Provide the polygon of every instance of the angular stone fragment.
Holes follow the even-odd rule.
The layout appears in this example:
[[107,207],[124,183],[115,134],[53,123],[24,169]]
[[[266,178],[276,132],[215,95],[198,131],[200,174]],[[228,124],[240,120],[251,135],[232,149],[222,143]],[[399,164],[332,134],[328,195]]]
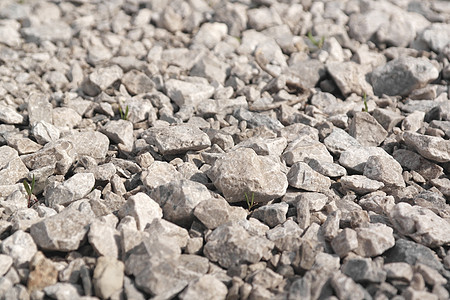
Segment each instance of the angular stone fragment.
[[429,180],[440,177],[443,173],[443,168],[440,166],[431,162],[424,158],[420,155],[414,152],[404,149],[399,149],[394,151],[393,156],[400,164],[403,167],[411,171],[415,171],[421,175],[426,179]]
[[47,218],[31,226],[30,233],[37,245],[42,249],[66,252],[77,250],[85,239],[88,231],[88,225],[91,218],[78,211],[70,208],[66,208],[61,212],[56,215]]
[[388,134],[386,130],[378,123],[376,119],[366,112],[357,112],[351,120],[349,127],[349,134],[355,138],[360,143],[364,146],[377,146],[384,141]]
[[358,148],[362,146],[357,140],[342,129],[334,127],[332,133],[327,136],[324,140],[324,144],[331,153],[336,154],[340,154],[345,151],[351,148]]
[[420,39],[427,43],[430,48],[437,53],[441,53],[450,42],[449,35],[450,37],[450,28],[449,24],[443,23],[433,23],[423,30],[419,35]]
[[128,91],[131,95],[135,95],[144,93],[148,93],[152,91],[155,85],[151,79],[145,74],[137,70],[133,69],[124,75],[121,79],[122,83],[124,84]]
[[36,25],[25,28],[21,30],[23,36],[26,41],[34,43],[39,44],[45,41],[49,41],[54,43],[61,42],[68,43],[72,37],[72,29],[67,23],[60,21],[50,23],[48,24]]
[[12,148],[8,146],[4,146],[0,148],[0,153],[3,153],[5,155],[0,160],[0,185],[10,185],[14,184],[21,179],[25,178],[28,174],[28,170],[26,166],[19,157],[17,151]]
[[289,205],[286,203],[276,203],[272,204],[269,204],[256,209],[251,216],[263,222],[272,228],[276,226],[285,222],[286,220],[286,215],[288,211]]
[[196,280],[191,282],[187,287],[179,296],[181,300],[194,300],[204,298],[218,300],[225,299],[228,292],[227,286],[218,279],[212,275],[208,274],[203,276]]
[[0,105],[0,122],[8,124],[22,124],[24,121],[24,117],[11,107],[10,106]]
[[366,162],[370,156],[381,156],[390,159],[391,157],[386,151],[379,147],[360,147],[358,148],[351,148],[341,153],[339,160],[339,163],[343,166],[349,169],[357,172],[362,174],[363,173]]
[[219,83],[224,84],[227,76],[227,65],[216,57],[212,55],[207,55],[203,57],[194,65],[189,74],[192,76],[197,76],[206,78],[210,83],[215,81]]
[[395,244],[395,240],[393,234],[393,229],[383,224],[379,223],[370,223],[365,227],[360,227],[355,229],[357,233],[358,245],[354,252],[364,257],[372,257],[383,254],[387,249],[392,248]]
[[53,207],[60,205],[67,205],[86,196],[94,187],[95,183],[95,179],[94,174],[90,173],[79,173],[74,175],[68,179],[63,183],[52,188],[47,188],[45,195],[45,200],[48,206]]
[[379,156],[375,155],[369,157],[365,165],[363,174],[368,178],[374,180],[382,182],[388,188],[398,188],[405,187],[405,183],[402,174],[403,170],[400,164],[396,160],[391,157]]
[[385,263],[399,262],[403,262],[409,265],[414,265],[417,263],[421,263],[426,265],[436,270],[441,271],[445,268],[444,267],[436,255],[434,251],[427,247],[423,245],[416,242],[404,239],[398,239],[395,244],[395,246],[386,253]]
[[328,163],[333,163],[333,158],[324,145],[318,141],[308,138],[299,138],[289,143],[282,156],[286,162],[287,165],[292,165],[297,162],[305,162],[307,158],[311,159],[315,159],[318,161]]
[[340,270],[346,275],[350,277],[357,282],[365,282],[380,283],[385,281],[386,277],[386,272],[378,267],[375,262],[371,261],[373,260],[369,258],[353,257],[355,258],[350,258],[345,261]]
[[126,216],[131,216],[135,219],[138,230],[143,231],[147,225],[151,223],[156,218],[163,218],[162,210],[158,204],[151,198],[145,193],[140,192],[129,197],[127,201],[123,207],[119,211],[119,217],[123,218]]
[[254,197],[255,201],[259,203],[264,203],[284,195],[288,186],[286,175],[282,172],[281,165],[270,157],[266,156],[258,156],[253,149],[246,148],[242,148],[230,152],[215,161],[213,165],[207,172],[208,176],[219,191],[222,192],[225,198],[229,202],[239,202],[245,200],[245,194]]
[[420,243],[429,247],[434,247],[450,243],[450,233],[446,229],[448,225],[447,221],[438,216],[429,209],[418,206],[412,206],[407,203],[402,202],[395,205],[389,216],[392,223],[397,230],[403,234],[407,235],[419,243]]
[[192,40],[192,45],[203,45],[209,49],[214,48],[223,38],[227,34],[228,28],[226,24],[217,22],[213,23],[208,22],[201,25],[200,29],[198,31],[195,35]]
[[371,81],[375,95],[381,96],[383,94],[391,96],[397,95],[406,96],[415,89],[421,88],[431,81],[435,79],[439,76],[439,72],[433,64],[428,59],[422,58],[416,58],[405,56],[391,61],[386,64],[375,69],[371,74]]
[[296,188],[314,192],[318,192],[325,191],[329,189],[331,185],[331,181],[328,177],[324,176],[317,172],[313,170],[310,166],[305,163],[301,162],[297,162],[292,166],[287,175],[288,182],[291,186]]
[[99,132],[95,131],[84,131],[82,132],[76,132],[69,135],[63,137],[61,140],[63,140],[71,142],[76,153],[80,156],[85,155],[90,156],[96,159],[103,159],[106,155],[109,145],[109,139],[103,134]]
[[13,263],[16,268],[22,268],[27,267],[29,263],[37,251],[37,248],[35,242],[30,234],[25,232],[21,230],[18,230],[8,237],[2,241],[1,248],[3,253],[9,255],[13,259]]
[[212,198],[205,201],[200,202],[194,209],[194,216],[203,224],[209,229],[214,229],[223,224],[227,222],[230,218],[231,211],[228,202],[223,199],[216,199]]
[[8,272],[13,263],[13,258],[8,255],[4,254],[0,254],[0,276],[2,276],[6,273]]
[[171,222],[167,221],[164,219],[155,218],[152,223],[145,228],[145,232],[151,234],[149,236],[163,238],[161,239],[168,238],[173,239],[176,243],[181,249],[185,249],[188,243],[189,239],[189,234],[187,230]]
[[82,88],[85,93],[90,96],[95,96],[99,95],[103,91],[104,91],[115,83],[122,78],[123,72],[121,68],[117,65],[113,65],[113,66],[95,69],[95,71],[88,76],[82,84]]
[[198,83],[193,83],[185,81],[174,79],[170,79],[165,82],[165,87],[168,95],[178,106],[189,105],[197,106],[201,102],[209,98],[211,98],[214,93],[214,87],[210,85],[206,84]]
[[78,113],[77,111],[69,107],[57,107],[52,110],[52,114],[53,124],[55,126],[59,129],[63,131],[66,131],[72,129],[76,126],[82,121],[82,117]]
[[302,242],[301,236],[303,231],[298,224],[291,220],[288,220],[281,225],[282,226],[277,226],[271,230],[267,231],[266,236],[270,241],[274,242],[276,248],[280,251],[291,251],[298,250]]
[[96,220],[90,224],[89,228],[88,239],[89,243],[94,249],[96,253],[100,256],[107,256],[111,258],[119,258],[119,252],[118,241],[120,237],[119,232],[111,225],[101,221]]
[[340,90],[343,95],[347,96],[353,93],[360,95],[368,94],[369,95],[373,94],[372,87],[366,80],[366,75],[371,69],[369,66],[361,65],[351,61],[347,62],[335,62],[327,64],[327,70]]
[[258,236],[252,236],[242,227],[238,225],[222,225],[214,230],[207,238],[207,242],[204,247],[204,253],[211,261],[218,262],[222,267],[227,268],[233,265],[244,263],[257,263],[262,257],[266,256],[273,247],[273,243],[265,238]]
[[413,268],[408,264],[404,262],[392,262],[394,263],[390,263],[384,264],[383,268],[386,272],[386,275],[387,279],[400,280],[410,282],[413,276]]
[[58,282],[54,284],[46,287],[43,290],[47,296],[51,297],[55,299],[75,299],[80,298],[83,293],[81,286],[68,283]]
[[305,160],[310,167],[314,170],[325,176],[330,177],[338,177],[346,175],[347,173],[346,169],[338,164],[332,163],[322,162],[315,159],[306,158],[306,160]]
[[332,247],[336,254],[337,254],[341,257],[345,257],[349,252],[357,248],[358,246],[357,234],[354,230],[349,228],[345,228],[332,239],[331,244]]
[[349,176],[344,176],[340,178],[340,182],[343,188],[347,190],[351,190],[354,191],[359,194],[365,194],[371,192],[376,191],[384,187],[384,183],[379,181],[370,179],[365,176],[359,175],[353,175]]
[[196,151],[204,149],[210,146],[211,142],[208,135],[193,125],[187,124],[180,124],[180,125],[161,127],[154,127],[147,130],[141,136],[150,144],[156,146],[161,154],[168,155],[184,153],[188,151]]
[[133,146],[134,139],[133,132],[133,125],[130,121],[119,119],[121,120],[114,120],[110,121],[103,126],[101,130],[106,136],[116,143],[121,143],[130,148]]
[[123,262],[111,257],[105,256],[100,256],[97,260],[93,275],[93,282],[95,293],[98,296],[104,299],[111,297],[114,293],[121,289],[123,285],[124,273],[124,266]]
[[411,132],[403,132],[403,138],[406,144],[414,149],[424,157],[437,162],[446,162],[450,161],[450,141],[439,137],[435,137]]
[[173,180],[178,180],[183,178],[181,173],[178,172],[174,166],[166,162],[160,161],[154,161],[149,167],[142,172],[141,176],[141,180],[146,187],[151,190],[156,188],[160,185],[168,183]]
[[373,116],[377,121],[387,132],[391,132],[394,126],[397,126],[405,117],[391,110],[387,109],[380,108],[376,108],[373,112]]
[[27,283],[27,288],[30,293],[41,290],[46,287],[57,283],[58,279],[58,271],[57,269],[51,260],[46,258],[42,252],[38,251],[34,256],[30,264],[30,272]]
[[333,274],[331,281],[331,285],[336,293],[339,299],[364,299],[367,293],[362,286],[354,282],[352,278],[348,277],[340,272]]
[[150,195],[160,206],[163,212],[164,218],[181,226],[189,226],[192,222],[194,218],[194,209],[200,202],[209,200],[211,196],[207,188],[203,184],[189,180],[183,180],[173,181],[166,184],[160,185],[152,191]]

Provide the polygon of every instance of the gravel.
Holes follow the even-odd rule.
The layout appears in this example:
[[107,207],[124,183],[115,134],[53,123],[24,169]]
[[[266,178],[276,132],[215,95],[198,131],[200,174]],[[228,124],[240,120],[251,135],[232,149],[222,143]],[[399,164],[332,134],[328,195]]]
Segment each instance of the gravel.
[[326,1],[272,0],[207,1],[103,0],[96,1],[0,0],[0,299],[418,299],[450,299],[450,98],[450,7],[447,0]]

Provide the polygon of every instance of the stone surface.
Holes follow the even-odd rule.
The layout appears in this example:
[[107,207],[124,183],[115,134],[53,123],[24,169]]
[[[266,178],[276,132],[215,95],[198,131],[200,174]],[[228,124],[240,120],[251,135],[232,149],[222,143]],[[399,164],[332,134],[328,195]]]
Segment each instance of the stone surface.
[[283,223],[286,219],[286,215],[288,211],[289,205],[286,203],[277,203],[273,204],[269,204],[257,209],[253,212],[252,217],[258,219],[269,226],[271,228]]
[[180,295],[180,299],[186,300],[191,299],[198,299],[204,297],[211,299],[225,299],[228,291],[224,283],[223,283],[212,275],[206,275],[190,283],[184,291]]
[[47,189],[45,195],[46,203],[51,207],[55,207],[58,205],[63,205],[67,206],[74,201],[78,200],[86,196],[94,187],[95,183],[95,179],[94,174],[90,173],[79,173],[76,174],[66,181],[52,188]]
[[221,191],[228,202],[237,202],[245,200],[245,193],[250,196],[251,193],[257,203],[264,203],[284,195],[288,186],[286,175],[282,172],[282,168],[280,164],[269,157],[263,156],[258,156],[252,149],[242,148],[228,153],[222,157],[216,160],[212,168],[207,171],[208,176],[219,191]]
[[429,82],[437,78],[439,73],[435,66],[428,60],[424,58],[402,57],[392,60],[385,65],[379,67],[372,72],[371,77],[371,81],[373,88],[375,94],[381,96],[382,94],[391,95],[399,95],[406,96],[415,89],[423,87]]
[[417,206],[412,206],[407,203],[398,203],[390,213],[389,217],[396,230],[397,230],[403,234],[408,235],[416,241],[427,246],[435,247],[449,243],[450,236],[445,229],[448,226],[446,221],[428,209]]
[[80,212],[70,208],[67,208],[58,214],[47,218],[31,226],[30,233],[37,245],[42,249],[60,251],[66,252],[78,249],[78,248],[86,238],[90,218]]
[[393,234],[393,229],[383,224],[377,223],[371,223],[364,227],[360,227],[355,229],[357,234],[358,243],[358,247],[353,251],[356,253],[364,257],[373,257],[381,254],[395,245],[395,240]]
[[16,268],[20,268],[27,267],[28,263],[30,262],[37,251],[36,243],[35,242],[30,234],[23,231],[19,230],[2,241],[1,248],[3,253],[9,255],[13,259],[13,263]]
[[376,191],[384,187],[384,183],[380,181],[369,179],[368,177],[360,175],[352,175],[350,176],[345,176],[341,177],[340,182],[344,189],[353,191],[359,194],[364,194]]
[[401,166],[396,160],[389,156],[386,157],[382,156],[375,156],[377,155],[369,157],[365,165],[363,175],[370,179],[382,182],[386,188],[400,188],[405,187],[405,183],[403,179],[402,174],[403,170]]
[[351,120],[349,126],[349,134],[355,138],[361,145],[366,146],[378,146],[384,141],[388,134],[386,130],[381,126],[373,116],[366,112],[357,112]]
[[159,186],[151,192],[151,196],[162,209],[162,211],[164,218],[181,226],[188,226],[194,220],[194,210],[197,205],[203,201],[208,201],[211,197],[209,192],[205,186],[195,181],[181,179],[183,180],[173,181]]
[[143,135],[144,138],[148,143],[157,147],[161,154],[166,155],[184,153],[191,150],[194,151],[204,149],[211,145],[209,138],[206,134],[193,125],[183,124],[169,127],[155,127],[147,130]]
[[143,231],[147,225],[152,223],[153,219],[162,218],[163,215],[161,207],[151,198],[145,193],[140,192],[128,198],[127,202],[123,205],[119,211],[119,216],[122,218],[129,216],[133,217],[136,221],[137,229]]
[[415,150],[425,158],[435,161],[440,162],[446,162],[450,161],[450,141],[437,137],[428,136],[410,132],[406,132],[403,134],[403,138],[406,144],[411,147]]
[[229,268],[230,266],[244,262],[251,263],[257,263],[262,257],[266,256],[273,247],[273,243],[265,238],[258,236],[252,236],[242,227],[238,225],[222,225],[214,230],[207,240],[207,242],[204,247],[204,253],[209,259],[220,264],[223,268]]
[[100,256],[97,260],[93,275],[93,284],[96,295],[102,298],[108,298],[121,289],[123,285],[124,271],[124,263],[113,258],[106,256]]
[[305,163],[301,162],[297,162],[292,166],[287,175],[288,181],[290,186],[308,191],[317,192],[325,191],[329,188],[331,184],[331,180],[327,177],[313,170],[310,166]]

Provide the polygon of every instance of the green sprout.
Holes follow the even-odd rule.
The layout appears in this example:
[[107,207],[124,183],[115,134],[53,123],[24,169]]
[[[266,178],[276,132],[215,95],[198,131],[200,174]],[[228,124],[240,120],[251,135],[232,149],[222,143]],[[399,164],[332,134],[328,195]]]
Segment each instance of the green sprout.
[[25,189],[28,196],[28,208],[30,208],[39,200],[35,199],[37,198],[33,199],[34,194],[35,182],[35,177],[33,173],[32,183],[31,181],[31,187],[29,184],[25,179],[23,182],[23,184]]
[[367,97],[366,93],[364,93],[363,97],[364,107],[363,111],[368,112]]
[[251,209],[257,204],[254,201],[254,193],[252,192],[251,200],[250,201],[247,195],[247,193],[244,194],[246,199],[247,207],[248,205],[248,210],[251,211]]
[[129,114],[129,107],[127,104],[125,111],[125,113],[122,109],[120,105],[119,106],[119,110],[120,116],[122,120],[128,120]]
[[320,40],[315,39],[312,35],[311,31],[309,31],[307,36],[309,40],[310,40],[312,44],[316,46],[317,48],[321,49],[323,46],[325,39],[325,38],[323,35]]

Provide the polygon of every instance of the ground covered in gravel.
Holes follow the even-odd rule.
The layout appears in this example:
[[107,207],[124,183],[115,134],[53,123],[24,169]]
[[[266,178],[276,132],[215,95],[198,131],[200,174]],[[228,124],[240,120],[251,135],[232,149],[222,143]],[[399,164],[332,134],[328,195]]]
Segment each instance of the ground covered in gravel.
[[329,299],[449,299],[450,284],[450,99],[450,1],[388,0],[279,0],[170,0],[0,0],[0,299]]

